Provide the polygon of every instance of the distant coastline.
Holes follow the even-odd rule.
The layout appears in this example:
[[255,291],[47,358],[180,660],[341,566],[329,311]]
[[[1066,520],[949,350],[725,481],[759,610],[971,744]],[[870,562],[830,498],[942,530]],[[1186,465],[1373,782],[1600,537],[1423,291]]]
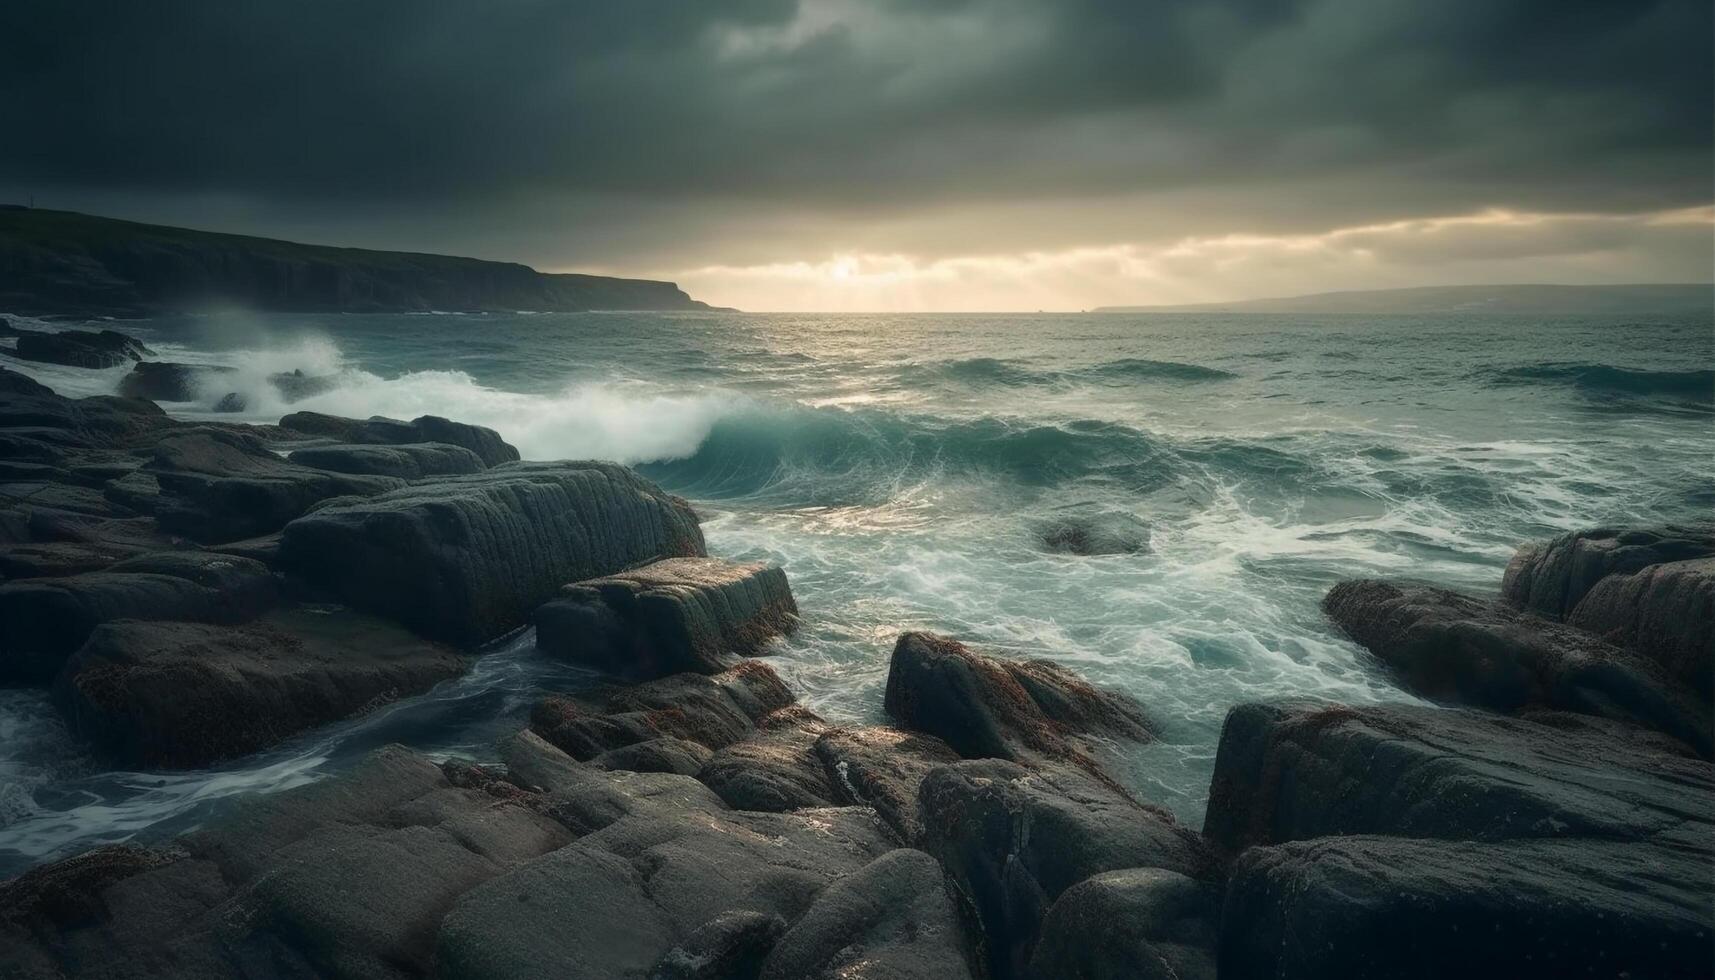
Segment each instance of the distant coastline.
[[1695,313],[1715,311],[1715,283],[1673,284],[1560,285],[1544,284],[1462,285],[1333,292],[1200,304],[1104,306],[1090,310],[1096,313],[1323,313],[1376,314],[1485,312],[1548,315],[1594,314]]
[[599,310],[702,311],[717,309],[690,297],[674,283],[580,274],[544,274],[522,264],[438,255],[301,244],[279,240],[137,223],[65,211],[0,205],[0,309],[23,314],[133,317],[236,306],[260,311],[386,313],[442,311],[467,312],[531,311],[575,312]]

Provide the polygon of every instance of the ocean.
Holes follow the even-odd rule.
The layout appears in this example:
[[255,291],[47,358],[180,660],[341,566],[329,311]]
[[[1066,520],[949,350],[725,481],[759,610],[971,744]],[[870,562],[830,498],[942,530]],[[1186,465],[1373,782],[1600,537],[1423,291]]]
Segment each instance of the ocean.
[[[1413,700],[1323,619],[1317,603],[1339,578],[1385,575],[1492,593],[1516,545],[1574,527],[1698,520],[1715,514],[1715,332],[1709,317],[1352,316],[1168,314],[1012,315],[802,315],[600,313],[487,315],[209,315],[112,324],[149,342],[161,359],[232,365],[240,370],[195,402],[165,406],[177,416],[268,422],[299,408],[351,416],[436,414],[493,427],[531,459],[599,457],[628,463],[698,507],[712,555],[784,565],[804,616],[802,630],[772,650],[771,662],[810,707],[834,722],[879,723],[889,652],[900,631],[927,628],[1006,655],[1049,658],[1138,699],[1161,732],[1154,744],[1114,747],[1116,773],[1136,793],[1199,826],[1223,715],[1242,700],[1303,697],[1352,703]],[[540,693],[591,684],[592,674],[536,657],[528,633],[497,643],[466,678],[208,772],[111,772],[70,741],[41,691],[0,690],[0,876],[97,842],[159,839],[196,825],[240,795],[302,785],[394,740],[440,755],[491,758],[494,741],[521,726]],[[69,394],[112,393],[123,373],[6,362]],[[292,369],[338,377],[336,388],[286,407],[264,378]],[[211,406],[232,389],[248,395],[245,413],[215,415]]]

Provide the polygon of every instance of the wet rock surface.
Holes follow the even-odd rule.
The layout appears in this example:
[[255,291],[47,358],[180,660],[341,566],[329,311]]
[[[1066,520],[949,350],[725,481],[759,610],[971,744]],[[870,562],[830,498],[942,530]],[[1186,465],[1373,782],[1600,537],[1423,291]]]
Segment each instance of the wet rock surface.
[[1213,980],[1217,976],[1216,943],[1222,889],[1217,884],[1160,868],[1134,868],[1096,874],[1065,891],[1048,911],[1030,963],[1030,976],[1044,980],[1069,977],[1084,980]]
[[486,464],[474,453],[462,447],[441,443],[421,443],[395,446],[371,445],[338,445],[310,447],[293,451],[286,459],[291,463],[341,473],[383,476],[414,480],[429,476],[475,473],[486,468]]
[[154,353],[134,337],[112,330],[91,331],[71,330],[50,333],[20,329],[15,331],[16,344],[11,353],[18,359],[94,369],[104,369],[140,360]]
[[520,460],[519,452],[503,440],[493,429],[449,420],[441,417],[426,415],[407,422],[377,416],[363,421],[305,411],[286,415],[279,421],[282,428],[307,435],[327,437],[345,443],[391,445],[437,443],[457,446],[470,451],[483,461],[485,467]]
[[796,627],[797,608],[782,570],[762,564],[740,564],[713,558],[693,557],[662,560],[617,574],[570,584],[534,612],[538,648],[549,654],[625,676],[645,679],[683,672],[718,673]]

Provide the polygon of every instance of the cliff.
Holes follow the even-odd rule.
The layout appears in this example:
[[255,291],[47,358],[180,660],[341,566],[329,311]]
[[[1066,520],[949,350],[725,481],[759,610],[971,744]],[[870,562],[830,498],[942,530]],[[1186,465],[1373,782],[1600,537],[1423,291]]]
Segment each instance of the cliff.
[[544,274],[521,264],[427,254],[330,247],[129,222],[70,212],[0,206],[0,309],[29,314],[63,313],[129,315],[234,305],[261,310],[308,312],[679,310],[711,309],[668,282],[570,274]]

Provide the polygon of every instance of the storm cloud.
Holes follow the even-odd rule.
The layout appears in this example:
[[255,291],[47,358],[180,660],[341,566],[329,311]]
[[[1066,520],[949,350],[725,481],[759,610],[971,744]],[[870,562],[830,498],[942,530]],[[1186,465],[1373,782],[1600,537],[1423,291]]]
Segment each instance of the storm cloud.
[[1453,0],[1431,3],[1396,0],[932,0],[739,0],[717,3],[657,0],[336,0],[105,2],[14,0],[0,8],[0,189],[62,206],[347,243],[514,257],[540,265],[636,272],[825,261],[837,251],[911,255],[926,263],[964,255],[1122,246],[1244,234],[1278,236],[1486,212],[1644,214],[1707,205],[1711,195],[1711,7],[1707,0]]

